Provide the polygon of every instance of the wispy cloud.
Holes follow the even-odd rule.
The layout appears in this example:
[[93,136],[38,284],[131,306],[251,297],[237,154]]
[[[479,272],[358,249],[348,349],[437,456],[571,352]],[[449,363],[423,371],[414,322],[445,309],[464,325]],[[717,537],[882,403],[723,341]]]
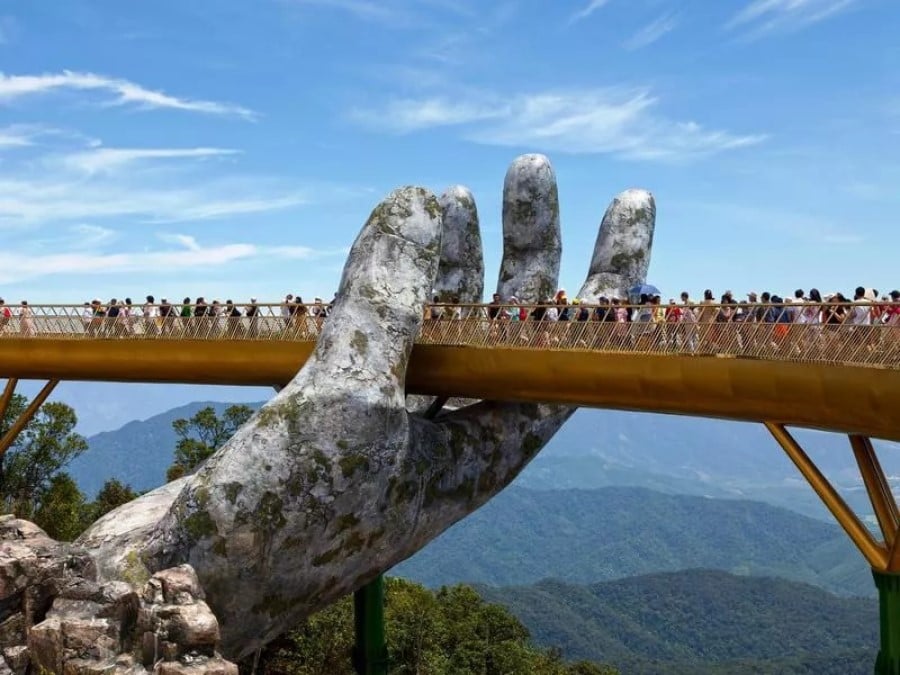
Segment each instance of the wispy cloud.
[[460,101],[434,97],[423,99],[400,99],[389,102],[383,109],[354,109],[350,114],[351,119],[366,126],[396,133],[408,133],[430,128],[466,124],[471,122],[506,117],[510,112],[508,106],[496,106],[486,101]]
[[13,101],[20,98],[45,94],[60,90],[99,91],[112,94],[113,98],[103,102],[108,105],[134,105],[145,108],[159,108],[180,110],[215,115],[234,116],[246,119],[253,119],[257,116],[253,111],[238,105],[213,101],[182,98],[146,88],[124,79],[113,78],[88,72],[84,73],[66,70],[59,73],[46,73],[38,75],[8,75],[0,72],[0,103]]
[[859,0],[752,0],[725,25],[727,29],[745,28],[748,32],[748,37],[759,37],[773,32],[795,30],[827,19],[858,4]]
[[281,0],[285,4],[296,7],[344,13],[360,21],[377,23],[389,28],[408,29],[432,22],[436,14],[466,19],[476,18],[482,10],[481,6],[476,10],[471,4],[462,0]]
[[205,267],[218,266],[257,255],[257,247],[251,244],[227,244],[204,248],[203,256],[197,256],[195,251],[182,248],[173,250],[99,253],[70,252],[23,256],[14,251],[0,251],[0,284],[53,275],[101,274],[166,270],[168,274],[184,269],[197,269]]
[[405,133],[443,126],[459,126],[463,137],[478,143],[582,154],[610,154],[627,159],[677,161],[758,144],[767,138],[764,134],[741,135],[706,128],[695,122],[671,120],[658,112],[659,102],[647,89],[609,88],[579,91],[545,92],[512,96],[480,95],[471,100],[452,98],[403,99],[391,102],[381,109],[355,113],[354,118],[374,128],[395,133]]
[[36,134],[34,129],[24,125],[12,125],[6,127],[0,128],[0,149],[14,147],[23,147],[31,145]]
[[587,4],[581,9],[572,14],[569,19],[570,24],[576,23],[589,17],[607,4],[608,4],[609,0],[589,0]]
[[[123,251],[86,251],[82,248],[45,254],[6,249],[0,251],[0,284],[53,276],[68,276],[166,271],[168,275],[182,271],[197,271],[243,261],[278,258],[306,260],[345,256],[348,249],[320,249],[302,246],[262,246],[250,243],[225,243],[213,244],[206,242],[202,245],[191,235],[160,235],[160,238],[175,247],[157,250]],[[59,250],[61,241],[57,241],[49,250]],[[202,250],[203,256],[197,256],[197,250]]]
[[127,165],[149,160],[184,159],[200,159],[238,154],[239,150],[203,147],[191,148],[101,148],[75,153],[64,156],[63,160],[69,167],[88,174],[92,174],[120,169]]
[[194,236],[185,234],[171,233],[158,233],[158,237],[161,241],[172,244],[175,244],[192,251],[199,251],[201,247]]
[[661,16],[639,30],[622,44],[627,50],[636,50],[648,46],[676,28],[678,24],[678,20],[675,15],[670,13]]
[[127,179],[79,181],[59,176],[27,178],[5,178],[0,174],[0,226],[18,226],[116,218],[122,218],[145,223],[170,223],[218,219],[290,208],[308,203],[308,196],[296,190],[286,190],[262,180],[249,178],[199,181],[188,187],[173,187],[169,185],[142,185],[139,175]]
[[299,6],[316,7],[328,10],[346,12],[361,20],[384,23],[408,19],[406,13],[384,2],[373,0],[290,0],[291,4]]

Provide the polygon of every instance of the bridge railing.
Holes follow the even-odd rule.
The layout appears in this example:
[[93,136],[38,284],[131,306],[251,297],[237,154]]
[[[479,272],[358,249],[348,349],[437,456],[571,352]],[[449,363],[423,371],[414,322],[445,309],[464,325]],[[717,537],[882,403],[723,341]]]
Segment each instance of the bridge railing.
[[[643,305],[507,305],[428,305],[419,342],[425,344],[533,349],[556,349],[631,353],[760,358],[799,362],[834,363],[900,368],[900,303],[741,304]],[[289,306],[269,303],[244,306],[180,305],[160,316],[158,307],[149,308],[147,317],[141,307],[118,307],[118,313],[102,306],[46,305],[11,307],[8,317],[0,306],[0,339],[147,340],[228,340],[315,341],[330,309],[325,305]],[[868,325],[857,325],[855,312],[866,318]]]

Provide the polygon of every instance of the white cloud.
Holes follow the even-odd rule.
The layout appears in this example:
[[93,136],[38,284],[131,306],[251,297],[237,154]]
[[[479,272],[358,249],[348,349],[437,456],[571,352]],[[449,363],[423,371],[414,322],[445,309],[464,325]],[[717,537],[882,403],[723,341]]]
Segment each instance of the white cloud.
[[580,10],[571,15],[569,22],[570,24],[578,22],[587,18],[603,7],[608,4],[609,0],[589,0],[589,2]]
[[23,97],[49,93],[57,90],[102,91],[113,94],[114,99],[104,102],[110,105],[121,105],[134,104],[140,107],[174,109],[216,115],[235,116],[247,119],[255,119],[255,113],[247,108],[227,103],[203,100],[184,99],[148,89],[127,80],[108,77],[92,73],[84,73],[65,70],[60,73],[48,73],[37,75],[8,75],[0,72],[0,103],[12,101]]
[[406,29],[421,26],[431,21],[434,13],[449,15],[457,19],[469,19],[478,17],[483,10],[480,6],[477,10],[467,2],[460,0],[283,0],[286,4],[306,8],[315,8],[346,13],[358,20],[382,24],[388,27]]
[[427,98],[423,99],[406,99],[390,102],[384,109],[355,114],[355,118],[388,132],[401,133],[443,126],[460,126],[464,137],[475,142],[493,145],[534,148],[539,150],[585,154],[610,154],[629,159],[675,161],[758,144],[766,139],[764,134],[738,135],[724,131],[708,129],[693,121],[674,121],[656,112],[658,100],[645,89],[608,88],[579,91],[546,92],[511,96],[480,95],[471,100]]
[[196,238],[190,235],[180,234],[159,233],[157,236],[161,240],[165,242],[179,245],[187,250],[196,251],[200,251],[200,246],[197,242]]
[[[62,160],[67,166],[89,174],[111,171],[132,163],[148,160],[171,159],[186,159],[207,158],[237,154],[238,150],[219,148],[199,147],[195,148],[98,148],[93,150],[66,155]],[[2,144],[2,136],[0,136],[0,144]]]
[[114,230],[96,225],[82,223],[72,226],[70,229],[77,239],[76,246],[84,248],[92,248],[110,243],[117,238],[118,234]]
[[671,14],[665,14],[642,28],[624,42],[625,49],[636,50],[648,46],[676,28],[678,24],[677,18]]
[[79,181],[57,176],[42,179],[4,178],[0,175],[0,226],[17,226],[115,218],[123,218],[148,223],[169,223],[204,220],[284,209],[307,203],[307,197],[296,191],[288,191],[264,181],[249,179],[198,182],[190,187],[174,187],[170,185],[141,185],[140,176],[132,176],[130,181],[109,180]]
[[374,0],[291,0],[293,4],[302,6],[319,7],[326,9],[347,12],[359,19],[367,21],[387,22],[394,21],[405,17],[394,8],[383,2]]
[[794,30],[825,20],[857,4],[859,0],[752,0],[725,25],[727,29],[744,28],[749,31],[749,37],[757,37],[777,31]]
[[229,244],[204,248],[202,256],[198,256],[195,251],[187,249],[161,251],[86,253],[78,252],[55,253],[44,255],[19,255],[15,252],[0,251],[0,283],[18,282],[23,280],[55,275],[100,274],[166,270],[167,275],[184,268],[195,269],[202,267],[217,266],[252,257],[258,253],[258,248],[251,244]]
[[407,133],[429,128],[456,125],[507,116],[510,112],[506,106],[497,107],[486,102],[467,102],[434,97],[423,99],[400,99],[389,102],[383,110],[354,110],[350,115],[352,119],[367,126],[397,133]]
[[21,128],[11,127],[0,128],[0,148],[19,147],[29,146],[32,142],[33,134]]
[[18,282],[46,277],[66,275],[127,274],[165,270],[167,275],[171,276],[181,270],[192,271],[225,266],[232,263],[277,257],[285,259],[312,259],[346,255],[347,249],[318,249],[302,246],[263,246],[247,243],[232,243],[201,246],[193,236],[181,234],[159,235],[164,240],[174,245],[173,249],[132,251],[94,251],[87,253],[82,249],[44,254],[5,249],[0,249],[0,283]]

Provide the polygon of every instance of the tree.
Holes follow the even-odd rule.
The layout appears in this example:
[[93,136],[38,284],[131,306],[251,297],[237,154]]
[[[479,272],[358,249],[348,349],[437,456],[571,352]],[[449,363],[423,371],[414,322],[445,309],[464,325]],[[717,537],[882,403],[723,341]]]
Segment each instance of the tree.
[[93,522],[110,511],[137,498],[139,496],[129,485],[121,483],[118,479],[108,479],[103,485],[97,495],[96,499],[89,506],[89,522]]
[[[398,675],[549,675],[616,675],[613,667],[583,661],[575,664],[566,664],[557,650],[542,650],[531,645],[528,630],[503,606],[485,603],[474,589],[465,585],[459,585],[434,592],[418,584],[398,578],[387,578],[386,583],[385,614],[391,673]],[[258,673],[284,675],[352,675],[353,671],[349,657],[354,641],[352,603],[348,597],[313,615],[298,628],[264,650]]]
[[[78,418],[71,407],[61,402],[48,402],[41,406],[33,418],[18,436],[12,445],[0,459],[0,496],[5,512],[14,512],[21,517],[30,518],[39,510],[44,499],[53,486],[53,481],[68,464],[87,449],[87,442],[82,436],[74,432]],[[22,395],[14,394],[9,407],[0,423],[0,434],[4,434],[28,406],[28,399]],[[64,485],[60,483],[56,487],[55,500],[59,497]]]
[[200,410],[190,419],[181,418],[173,421],[172,426],[179,438],[175,452],[175,460],[167,471],[167,480],[172,481],[190,473],[230,438],[253,414],[253,408],[243,404],[228,406],[220,418],[212,406],[208,406]]
[[34,522],[44,529],[53,538],[65,541],[70,541],[76,538],[92,520],[89,516],[89,509],[82,494],[74,480],[66,473],[61,473],[54,476],[50,481],[49,486],[42,495],[40,504],[34,516]]

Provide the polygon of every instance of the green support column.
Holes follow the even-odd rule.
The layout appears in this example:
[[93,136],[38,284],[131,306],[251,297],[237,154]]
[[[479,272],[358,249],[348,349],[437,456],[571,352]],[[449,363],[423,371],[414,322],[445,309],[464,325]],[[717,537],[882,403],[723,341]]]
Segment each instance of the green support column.
[[388,658],[384,622],[384,578],[380,574],[376,579],[354,593],[354,618],[356,643],[353,655],[353,664],[358,675],[386,675],[388,671]]
[[880,647],[875,667],[875,675],[900,675],[900,575],[873,571],[874,579],[879,592],[880,624]]

